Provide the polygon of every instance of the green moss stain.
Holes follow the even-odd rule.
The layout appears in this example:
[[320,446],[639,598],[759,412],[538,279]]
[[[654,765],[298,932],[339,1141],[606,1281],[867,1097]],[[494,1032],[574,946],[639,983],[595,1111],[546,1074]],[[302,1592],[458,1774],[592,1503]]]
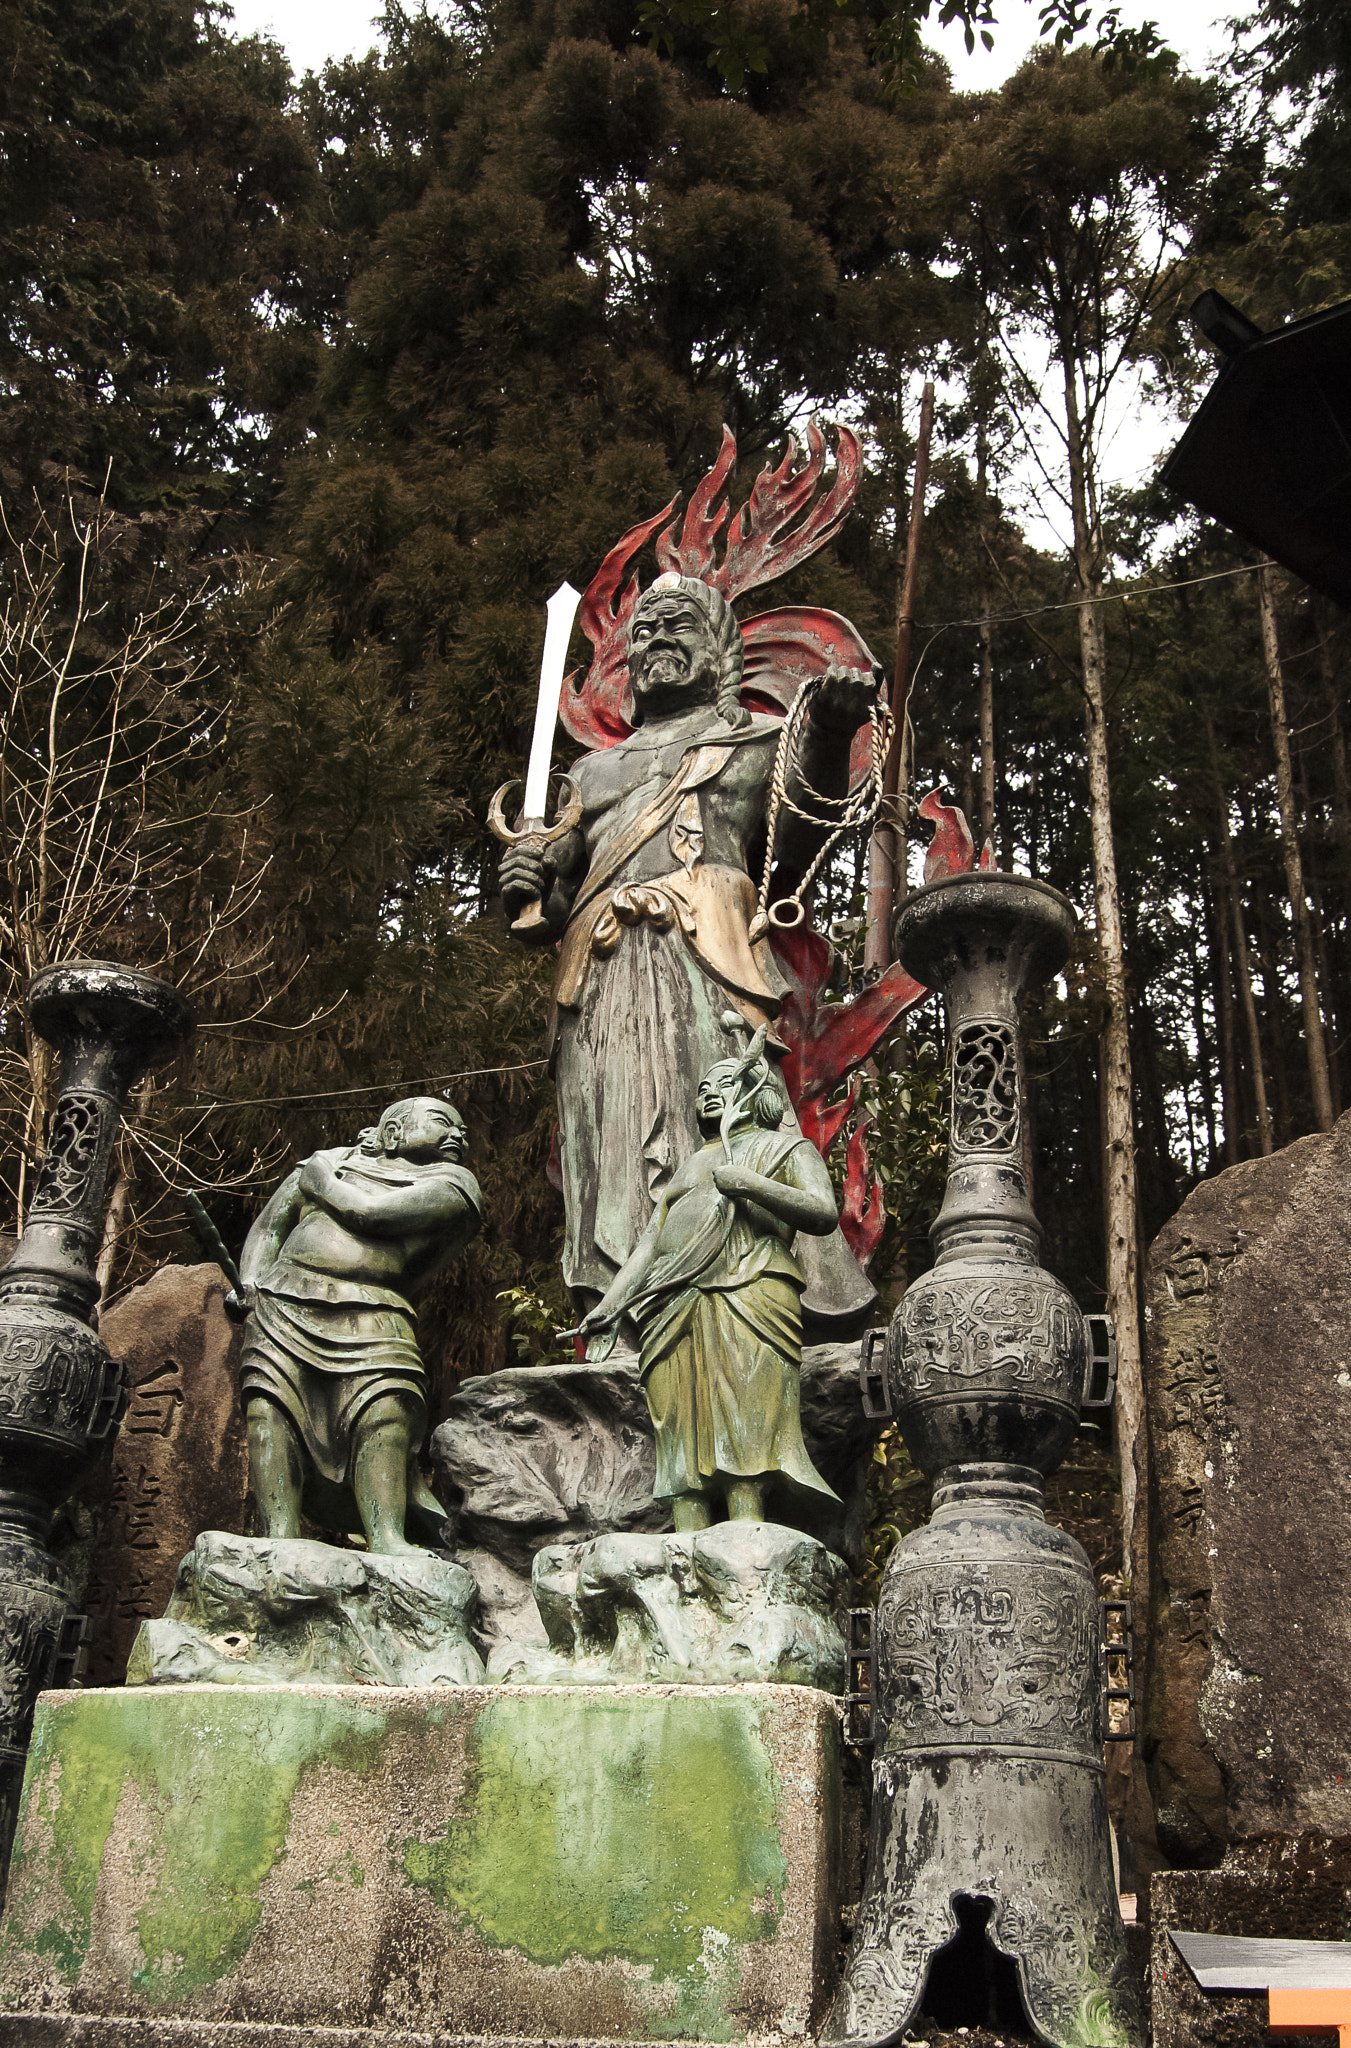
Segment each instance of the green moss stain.
[[305,1694],[175,1694],[136,1690],[91,1694],[39,1710],[29,1785],[40,1822],[21,1854],[48,1863],[46,1893],[60,1897],[61,1908],[27,1945],[52,1958],[67,1979],[77,1977],[88,1945],[92,1904],[119,1799],[137,1797],[146,1817],[136,1836],[148,1896],[134,1918],[143,1958],[131,1981],[146,1997],[165,2002],[218,1980],[245,1955],[261,1914],[260,1887],[286,1846],[292,1802],[305,1767],[317,1761],[338,1769],[365,1771],[388,1731],[388,1715]]
[[480,1713],[475,1733],[467,1811],[437,1843],[406,1842],[401,1865],[410,1882],[427,1888],[443,1907],[472,1923],[481,1939],[547,1965],[619,1955],[676,1989],[670,2033],[686,2033],[696,2011],[719,2039],[729,2031],[720,2006],[740,1976],[736,1951],[745,1943],[774,1935],[788,1871],[777,1833],[775,1772],[751,1700],[665,1697],[573,1700],[506,1693]]
[[[778,1933],[789,1870],[779,1837],[779,1789],[762,1706],[748,1694],[565,1695],[507,1691],[466,1715],[468,1776],[453,1824],[433,1843],[391,1835],[389,1876],[361,1866],[331,1821],[324,1879],[355,1896],[401,1882],[419,1887],[482,1942],[555,1969],[575,1959],[616,1964],[616,1983],[646,2037],[726,2040],[745,2030],[735,2013],[749,1945]],[[139,1689],[65,1696],[40,1709],[35,1735],[8,1927],[0,1931],[0,1957],[39,1953],[71,1984],[84,1966],[100,1876],[115,1828],[123,1865],[115,1885],[135,1900],[130,1985],[152,2006],[177,2011],[245,1959],[261,1920],[264,1886],[287,1848],[296,1796],[311,1768],[370,1774],[393,1736],[426,1731],[428,1716],[418,1708],[318,1693]],[[438,1701],[433,1719],[443,1723],[464,1708]]]

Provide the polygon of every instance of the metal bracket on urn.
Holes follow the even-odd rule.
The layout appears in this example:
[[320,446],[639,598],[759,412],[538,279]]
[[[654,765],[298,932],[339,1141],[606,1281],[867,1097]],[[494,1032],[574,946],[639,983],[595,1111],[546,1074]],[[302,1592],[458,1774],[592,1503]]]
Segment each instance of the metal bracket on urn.
[[36,1696],[43,1687],[77,1682],[88,1624],[74,1613],[47,1543],[55,1510],[120,1423],[127,1399],[125,1372],[96,1335],[97,1272],[109,1167],[126,1093],[145,1073],[177,1053],[193,1036],[193,1015],[177,989],[154,977],[99,961],[70,961],[46,969],[29,984],[29,1021],[62,1055],[61,1085],[38,1181],[20,1242],[0,1279],[0,1868],[7,1862]]
[[1118,1347],[1113,1318],[1107,1312],[1094,1312],[1085,1315],[1084,1319],[1088,1338],[1088,1364],[1081,1410],[1086,1415],[1108,1414],[1114,1406],[1118,1379]]
[[[1026,990],[1058,973],[1071,949],[1076,915],[1060,893],[1028,878],[981,870],[937,882],[912,895],[897,921],[898,956],[907,972],[944,995],[952,1049],[951,1124],[946,1195],[931,1231],[936,1264],[907,1289],[885,1340],[889,1403],[912,1461],[936,1483],[931,1521],[896,1544],[883,1575],[874,1632],[873,1797],[867,1884],[840,1989],[821,2038],[833,2048],[876,2048],[898,2039],[921,2009],[932,1964],[973,1911],[983,1915],[986,1975],[964,1950],[972,2000],[969,2024],[984,2024],[997,1974],[1012,1960],[1026,2020],[1046,2048],[1141,2048],[1143,2012],[1118,1907],[1105,1795],[1104,1736],[1132,1681],[1122,1671],[1126,1616],[1108,1633],[1088,1559],[1070,1535],[1045,1521],[1044,1481],[1074,1441],[1082,1410],[1110,1402],[1114,1347],[1101,1327],[1092,1338],[1073,1296],[1038,1260],[1041,1232],[1030,1204],[1023,1156],[1020,1003]],[[860,1355],[860,1382],[869,1413],[883,1409],[872,1341]]]
[[872,1748],[878,1737],[874,1714],[877,1687],[876,1640],[876,1615],[873,1607],[848,1608],[846,1644],[847,1689],[843,1696],[843,1740],[851,1747],[862,1750]]
[[861,1341],[858,1375],[863,1414],[868,1420],[891,1420],[893,1415],[889,1380],[885,1360],[878,1362],[877,1351],[887,1342],[888,1332],[884,1326],[866,1330]]

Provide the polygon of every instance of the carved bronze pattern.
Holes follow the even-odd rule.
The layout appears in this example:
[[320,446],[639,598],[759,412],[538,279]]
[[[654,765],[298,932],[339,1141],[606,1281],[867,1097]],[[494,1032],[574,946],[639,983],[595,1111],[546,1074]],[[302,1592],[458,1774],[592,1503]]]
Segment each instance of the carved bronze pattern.
[[933,1957],[958,1931],[961,1900],[988,1901],[984,1942],[1016,1962],[1021,1997],[1035,2037],[1053,2048],[1143,2048],[1143,2016],[1118,1909],[1105,1796],[1102,1631],[1092,1571],[1079,1545],[1045,1523],[1042,1478],[1058,1464],[1076,1431],[1090,1360],[1084,1317],[1069,1292],[1037,1263],[1039,1235],[1022,1168],[1017,1008],[1025,988],[1059,971],[1073,939],[1073,912],[1045,884],[981,872],[931,885],[910,898],[896,929],[902,966],[945,996],[953,1053],[948,1189],[932,1232],[936,1265],[909,1289],[891,1324],[886,1354],[893,1407],[912,1459],[936,1480],[932,1520],[897,1544],[886,1567],[876,1616],[876,1752],[869,1865],[855,1938],[822,2040],[830,2048],[878,2048],[901,2037],[918,2012]]
[[52,1123],[37,1187],[29,1214],[47,1217],[77,1216],[88,1204],[91,1177],[99,1170],[111,1105],[99,1095],[75,1092],[63,1094]]
[[42,1170],[20,1244],[0,1277],[0,1865],[7,1860],[36,1695],[46,1684],[70,1681],[76,1664],[70,1601],[51,1556],[34,1532],[45,1529],[100,1443],[116,1428],[127,1403],[125,1373],[91,1328],[99,1291],[93,1262],[120,1102],[136,1078],[183,1045],[192,1032],[191,1013],[175,989],[153,978],[97,961],[50,967],[29,986],[28,1010],[33,1026],[63,1054],[62,1083]]
[[882,1681],[893,1694],[898,1738],[906,1746],[992,1743],[1079,1751],[1090,1761],[1101,1760],[1099,1610],[1090,1583],[1079,1586],[1045,1567],[1011,1566],[996,1580],[986,1567],[910,1573],[889,1583],[879,1604],[878,1633],[882,1649]]
[[979,1020],[964,1024],[952,1034],[951,1075],[951,1146],[954,1153],[977,1150],[1014,1149],[1019,1144],[1021,1126],[1017,1050],[1013,1029],[1000,1021]]
[[[7,1596],[0,1608],[0,1724],[4,1727],[7,1746],[28,1742],[36,1694],[51,1673],[68,1604],[60,1590],[47,1584],[7,1587]],[[38,1673],[38,1685],[31,1683],[34,1672]]]
[[36,1302],[28,1310],[22,1324],[0,1324],[0,1427],[18,1422],[44,1433],[68,1436],[82,1446],[86,1437],[104,1438],[121,1402],[122,1372],[92,1332]]
[[1087,1367],[1083,1318],[1065,1288],[1049,1274],[1033,1267],[997,1277],[949,1277],[941,1270],[922,1277],[907,1291],[899,1317],[893,1376],[897,1403],[947,1383],[990,1381],[997,1375],[1010,1386],[1029,1385],[1057,1391],[1077,1405]]

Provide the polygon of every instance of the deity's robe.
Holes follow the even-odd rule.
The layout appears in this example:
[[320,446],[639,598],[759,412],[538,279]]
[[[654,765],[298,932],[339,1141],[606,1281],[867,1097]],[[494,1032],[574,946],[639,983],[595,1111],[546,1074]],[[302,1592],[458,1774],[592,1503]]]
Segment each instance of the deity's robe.
[[[790,1246],[791,1230],[762,1208],[719,1193],[711,1176],[725,1154],[715,1139],[691,1165],[696,1184],[670,1202],[647,1275],[630,1309],[641,1333],[640,1368],[655,1429],[657,1464],[654,1497],[669,1498],[733,1480],[775,1475],[794,1490],[837,1497],[812,1464],[803,1440],[800,1420],[801,1296],[806,1277]],[[794,1132],[756,1130],[739,1133],[731,1140],[735,1163],[795,1187],[794,1154],[810,1142]]]
[[[753,1028],[770,1025],[769,1054],[785,1050],[772,1031],[786,988],[766,939],[748,939],[758,893],[746,869],[703,859],[703,807],[742,765],[741,749],[757,743],[767,780],[778,722],[761,717],[748,732],[733,734],[720,721],[684,754],[680,771],[638,812],[618,806],[615,826],[597,843],[563,938],[555,982],[552,1053],[559,1112],[559,1150],[565,1206],[563,1276],[570,1288],[603,1294],[637,1242],[674,1171],[700,1145],[695,1095],[699,1077],[734,1048],[720,1017],[730,1006]],[[866,1314],[874,1293],[838,1230],[799,1247],[806,1275],[805,1307],[824,1335],[851,1328]],[[572,771],[582,785],[591,756]]]

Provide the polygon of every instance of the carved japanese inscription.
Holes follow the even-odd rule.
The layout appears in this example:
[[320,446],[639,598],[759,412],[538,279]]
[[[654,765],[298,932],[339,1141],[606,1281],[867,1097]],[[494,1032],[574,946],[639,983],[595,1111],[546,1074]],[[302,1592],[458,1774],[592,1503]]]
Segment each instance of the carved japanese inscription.
[[239,1335],[223,1313],[224,1280],[214,1266],[167,1267],[105,1314],[102,1333],[126,1361],[130,1389],[127,1411],[112,1459],[85,1495],[99,1526],[84,1605],[91,1622],[90,1683],[120,1684],[138,1625],[165,1612],[179,1562],[204,1528],[243,1532],[247,1474],[246,1449],[235,1389]]

